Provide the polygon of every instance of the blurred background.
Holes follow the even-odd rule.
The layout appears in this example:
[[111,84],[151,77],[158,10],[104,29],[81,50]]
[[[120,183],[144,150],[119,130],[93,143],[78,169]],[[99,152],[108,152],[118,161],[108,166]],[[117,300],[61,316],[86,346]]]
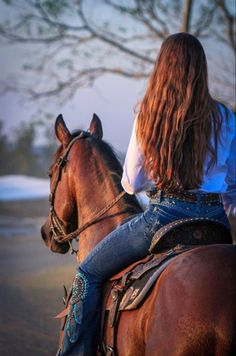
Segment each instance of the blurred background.
[[114,148],[122,161],[126,151],[137,106],[144,94],[148,78],[163,40],[170,34],[182,31],[190,32],[200,39],[206,52],[209,70],[209,85],[213,96],[235,111],[235,0],[229,0],[125,0],[56,0],[0,0],[0,183],[0,276],[1,296],[0,355],[55,355],[58,324],[52,317],[62,308],[62,284],[70,285],[76,266],[75,257],[68,255],[64,256],[52,254],[42,243],[39,230],[48,212],[49,183],[47,173],[54,152],[57,146],[54,134],[54,124],[57,114],[62,113],[69,129],[87,129],[94,112],[102,119],[104,137]]

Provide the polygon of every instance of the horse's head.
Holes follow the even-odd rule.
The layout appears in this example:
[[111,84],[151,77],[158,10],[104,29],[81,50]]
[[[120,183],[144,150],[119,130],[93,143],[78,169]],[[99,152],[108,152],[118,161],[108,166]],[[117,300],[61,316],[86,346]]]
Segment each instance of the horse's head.
[[[86,137],[86,132],[78,131],[74,134],[71,134],[64,121],[62,115],[59,115],[55,123],[55,132],[57,138],[61,144],[56,153],[54,162],[50,168],[49,172],[50,180],[50,194],[49,198],[50,206],[50,211],[47,219],[41,230],[42,237],[45,243],[53,252],[62,253],[66,253],[69,249],[70,246],[68,242],[60,243],[57,240],[57,236],[65,233],[67,234],[77,229],[78,223],[78,216],[77,211],[75,185],[73,180],[74,160],[72,149],[70,152],[70,150],[74,141],[80,138]],[[95,114],[90,124],[89,135],[95,135],[100,138],[102,137],[102,128],[100,120]]]

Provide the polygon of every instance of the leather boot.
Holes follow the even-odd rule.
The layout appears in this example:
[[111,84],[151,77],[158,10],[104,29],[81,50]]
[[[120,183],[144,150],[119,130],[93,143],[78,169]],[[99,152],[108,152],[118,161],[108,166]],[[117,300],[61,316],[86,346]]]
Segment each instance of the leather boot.
[[96,283],[90,282],[84,273],[79,269],[75,276],[72,287],[72,294],[69,303],[70,307],[64,329],[64,334],[61,348],[59,351],[58,355],[63,356],[67,355],[86,356],[92,356],[96,355],[100,323],[101,305],[100,299],[101,289]]

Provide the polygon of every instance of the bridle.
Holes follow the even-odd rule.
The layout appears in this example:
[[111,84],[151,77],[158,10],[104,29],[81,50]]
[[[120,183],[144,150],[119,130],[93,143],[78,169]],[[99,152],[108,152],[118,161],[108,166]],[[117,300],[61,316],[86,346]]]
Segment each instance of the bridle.
[[73,249],[72,240],[78,237],[80,233],[93,224],[99,221],[102,216],[122,198],[127,192],[123,191],[117,196],[107,205],[101,210],[92,216],[90,220],[75,230],[67,234],[66,229],[63,223],[58,216],[54,208],[55,196],[58,184],[61,178],[63,168],[65,167],[68,161],[68,156],[71,149],[73,145],[77,140],[89,137],[91,134],[87,131],[81,131],[81,133],[70,141],[64,152],[57,161],[57,170],[56,177],[52,186],[51,191],[49,196],[50,210],[50,219],[51,223],[50,228],[53,238],[57,243],[61,244],[67,242],[69,243],[70,247],[71,254],[79,252]]

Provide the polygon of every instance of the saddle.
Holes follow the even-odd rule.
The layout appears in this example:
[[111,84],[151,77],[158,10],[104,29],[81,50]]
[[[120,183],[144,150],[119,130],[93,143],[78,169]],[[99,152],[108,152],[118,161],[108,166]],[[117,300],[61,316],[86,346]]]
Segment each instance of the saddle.
[[178,244],[193,245],[200,245],[219,244],[223,243],[228,244],[232,244],[232,236],[230,231],[225,224],[210,218],[187,218],[185,219],[177,220],[170,223],[160,228],[154,236],[149,250],[150,253],[158,253],[172,248]]
[[[104,314],[102,319],[101,338],[101,355],[112,356],[116,356],[116,336],[120,313],[127,310],[133,310],[139,308],[145,300],[151,291],[155,283],[164,270],[181,254],[203,245],[224,243],[227,244],[232,244],[232,237],[230,231],[224,224],[212,219],[193,218],[178,220],[164,226],[155,233],[149,250],[150,254],[145,258],[131,265],[127,268],[111,278],[112,285],[108,289],[105,294],[104,301]],[[65,309],[56,317],[61,319],[61,327],[60,340],[59,344],[61,344],[66,320],[69,309],[69,302],[71,293],[65,295]],[[110,328],[109,346],[107,343],[105,335],[106,328]]]
[[147,297],[155,283],[164,270],[181,254],[199,246],[213,244],[232,244],[232,237],[230,232],[226,225],[213,219],[197,218],[188,218],[175,221],[168,224],[159,229],[154,236],[149,250],[150,254],[146,258],[135,263],[111,278],[113,285],[109,293],[107,293],[106,310],[103,323],[103,331],[109,326],[111,338],[108,346],[103,332],[102,344],[103,352],[107,356],[112,356],[116,355],[116,333],[121,311],[132,310],[140,307]]

